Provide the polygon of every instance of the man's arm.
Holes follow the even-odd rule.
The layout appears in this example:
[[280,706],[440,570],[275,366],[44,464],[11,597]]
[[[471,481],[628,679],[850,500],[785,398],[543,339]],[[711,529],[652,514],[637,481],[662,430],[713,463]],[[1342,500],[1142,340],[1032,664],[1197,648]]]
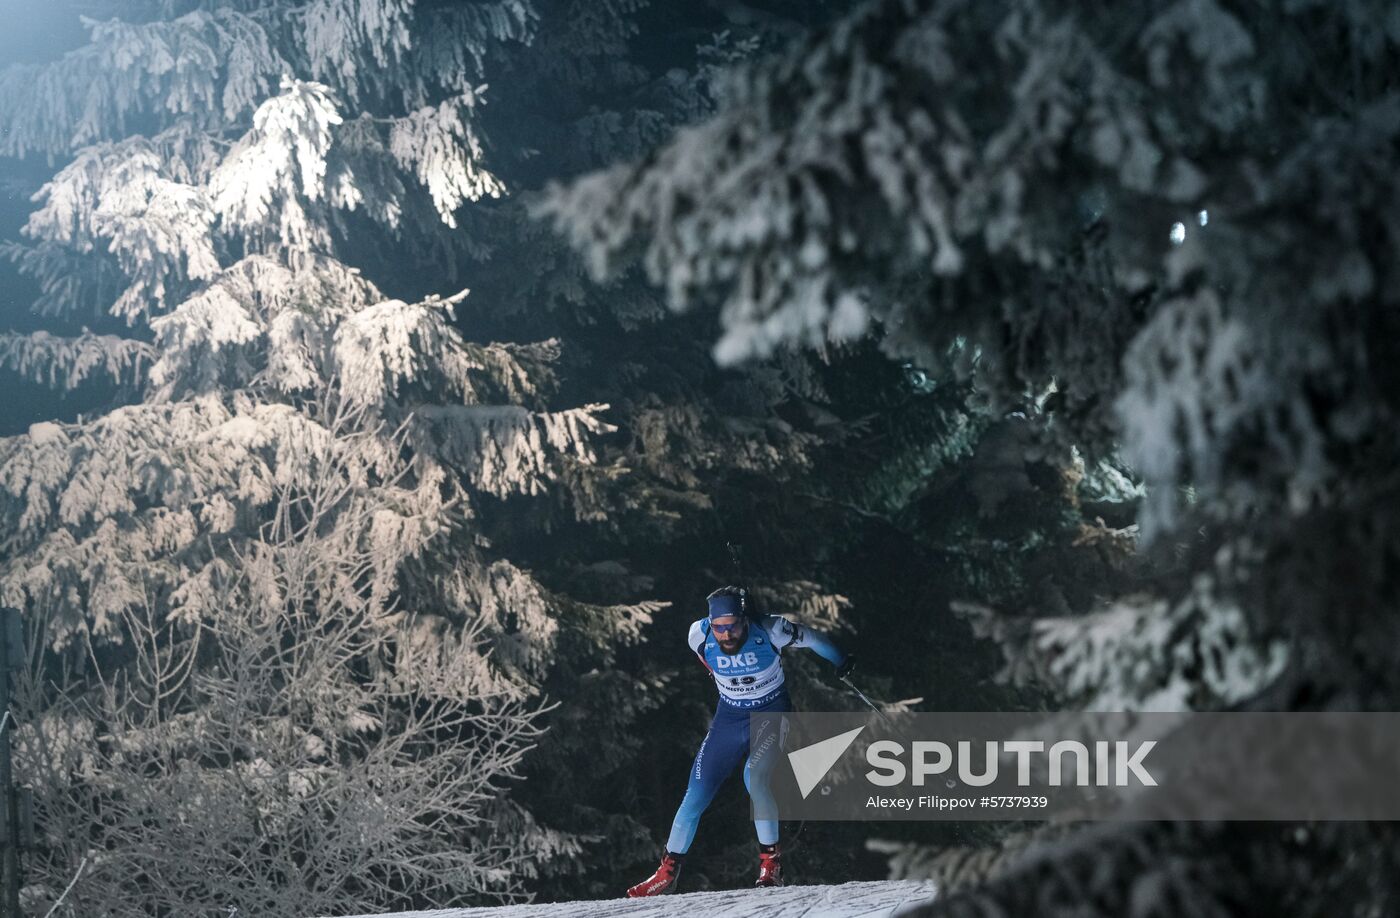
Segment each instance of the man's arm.
[[780,650],[795,647],[809,649],[837,668],[838,672],[842,671],[851,656],[842,651],[825,633],[779,616],[767,616],[766,626],[775,647]]
[[697,620],[690,627],[687,641],[690,647],[696,654],[702,664],[708,672],[712,673],[704,655],[703,648],[705,641],[705,635],[703,627],[703,620]]

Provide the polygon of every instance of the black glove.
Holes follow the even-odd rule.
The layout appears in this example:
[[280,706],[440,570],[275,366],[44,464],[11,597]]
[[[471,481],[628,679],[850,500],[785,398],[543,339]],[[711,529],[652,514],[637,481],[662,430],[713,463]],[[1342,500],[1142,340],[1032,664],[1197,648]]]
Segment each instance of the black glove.
[[855,664],[855,654],[847,654],[841,664],[836,667],[836,678],[843,680],[847,678],[854,668]]

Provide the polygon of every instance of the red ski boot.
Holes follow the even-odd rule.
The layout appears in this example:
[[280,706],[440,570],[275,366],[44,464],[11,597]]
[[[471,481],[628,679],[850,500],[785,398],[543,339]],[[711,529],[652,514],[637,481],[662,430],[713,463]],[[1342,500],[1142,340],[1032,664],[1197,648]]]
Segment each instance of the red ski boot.
[[781,853],[779,844],[769,845],[760,845],[760,862],[758,878],[755,884],[756,887],[774,887],[783,885],[780,857]]
[[666,851],[658,868],[652,876],[627,890],[627,897],[647,897],[665,894],[673,890],[680,872],[684,855],[678,855]]

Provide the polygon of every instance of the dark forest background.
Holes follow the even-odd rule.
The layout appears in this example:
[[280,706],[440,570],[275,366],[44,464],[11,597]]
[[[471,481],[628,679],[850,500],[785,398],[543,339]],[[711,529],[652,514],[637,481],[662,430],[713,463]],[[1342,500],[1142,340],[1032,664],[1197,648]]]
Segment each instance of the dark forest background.
[[[72,914],[162,913],[177,904],[269,915],[613,896],[653,867],[715,700],[683,637],[711,590],[736,578],[726,544],[736,544],[763,607],[823,627],[860,658],[857,680],[873,697],[923,710],[1393,709],[1396,518],[1395,252],[1400,18],[1383,3],[1185,2],[1094,11],[1066,3],[610,2],[364,3],[427,49],[449,20],[478,41],[459,65],[410,51],[376,64],[374,35],[339,21],[359,68],[315,68],[316,49],[280,14],[317,3],[132,1],[26,7],[5,39],[7,141],[0,146],[2,436],[7,438],[1,597],[31,623],[33,681],[18,726],[53,722],[57,742],[16,735],[42,823],[26,900],[45,911],[83,862]],[[119,756],[108,730],[124,672],[145,673],[128,626],[93,621],[102,566],[162,564],[139,591],[157,660],[257,590],[236,571],[281,498],[247,499],[226,527],[204,524],[174,550],[150,537],[154,510],[191,500],[145,466],[90,458],[133,448],[97,421],[117,406],[168,405],[212,395],[240,418],[262,403],[314,413],[342,376],[302,389],[270,384],[262,337],[222,348],[153,320],[220,280],[176,258],[162,270],[170,299],[123,318],[108,308],[143,257],[115,243],[137,232],[156,194],[94,231],[95,246],[21,229],[40,206],[32,196],[90,145],[155,134],[186,117],[222,151],[249,129],[251,111],[172,111],[178,77],[130,81],[80,142],[51,95],[118,64],[111,53],[47,83],[35,75],[77,48],[131,45],[139,62],[179,15],[231,8],[298,49],[296,80],[324,79],[345,113],[391,120],[426,79],[430,106],[466,82],[479,85],[465,138],[507,193],[456,202],[449,226],[418,184],[355,147],[365,206],[306,210],[328,230],[291,244],[249,218],[211,223],[221,270],[256,250],[304,269],[306,252],[331,255],[386,297],[412,304],[468,286],[450,320],[491,404],[523,404],[540,417],[601,404],[583,449],[541,434],[540,487],[483,485],[474,450],[457,466],[451,434],[414,434],[373,460],[442,453],[468,508],[425,549],[404,549],[386,597],[437,614],[446,654],[474,633],[492,692],[533,709],[517,755],[488,781],[502,809],[436,821],[421,850],[462,845],[450,879],[428,889],[394,870],[391,844],[360,886],[258,822],[197,837],[262,865],[244,882],[220,885],[162,862],[176,816],[145,808],[119,826],[102,814],[129,804],[140,781],[203,774],[229,794],[313,823],[326,813],[289,784],[247,789],[244,762],[302,769],[260,749],[257,730],[211,754],[180,732],[226,694],[191,686]],[[811,823],[784,827],[792,882],[936,876],[948,892],[930,912],[957,914],[1384,914],[1393,908],[1395,842],[1390,825],[1044,827],[1026,824]],[[686,868],[686,890],[748,885],[754,845],[747,800],[735,779],[706,816]],[[61,428],[72,447],[66,475],[130,474],[133,503],[75,514],[35,454]],[[816,658],[788,663],[796,704],[807,710],[859,707]],[[440,398],[420,374],[369,409],[391,426]],[[235,629],[188,658],[223,679],[250,639]],[[155,172],[189,187],[224,187],[179,146]],[[41,584],[25,572],[55,562],[53,531],[119,546],[106,554],[71,551]],[[497,727],[440,723],[431,736],[466,755]],[[498,864],[470,847],[485,824],[524,853]],[[374,727],[339,752],[345,774],[374,759]],[[218,87],[231,80],[208,26],[213,56],[190,55]],[[404,665],[398,621],[384,625],[386,669]],[[380,669],[351,655],[346,684],[374,686]],[[139,27],[94,38],[77,14]],[[392,198],[406,217],[391,233],[373,207]],[[331,740],[311,694],[304,733]],[[179,351],[157,386],[142,368]],[[66,352],[33,332],[87,342]],[[276,434],[255,446],[275,470]],[[182,580],[210,595],[194,613]]]

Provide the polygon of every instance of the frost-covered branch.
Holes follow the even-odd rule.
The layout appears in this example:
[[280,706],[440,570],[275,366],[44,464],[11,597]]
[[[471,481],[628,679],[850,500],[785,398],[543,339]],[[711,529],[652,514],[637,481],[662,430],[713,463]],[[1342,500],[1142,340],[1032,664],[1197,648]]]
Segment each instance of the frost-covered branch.
[[75,338],[59,338],[42,330],[25,335],[0,335],[0,367],[8,368],[33,381],[53,387],[71,390],[100,374],[115,383],[130,383],[142,381],[155,356],[155,351],[149,343],[133,339],[87,333]]
[[414,171],[420,182],[427,188],[444,223],[453,228],[457,226],[453,213],[462,203],[486,197],[499,198],[506,190],[499,179],[481,166],[484,151],[470,119],[483,86],[444,101],[436,107],[425,107],[395,122],[390,132],[389,151],[402,168]]
[[45,914],[44,918],[53,918],[57,911],[79,880],[88,863],[88,859],[84,858],[80,863],[75,871],[73,876],[69,883],[50,908]]

